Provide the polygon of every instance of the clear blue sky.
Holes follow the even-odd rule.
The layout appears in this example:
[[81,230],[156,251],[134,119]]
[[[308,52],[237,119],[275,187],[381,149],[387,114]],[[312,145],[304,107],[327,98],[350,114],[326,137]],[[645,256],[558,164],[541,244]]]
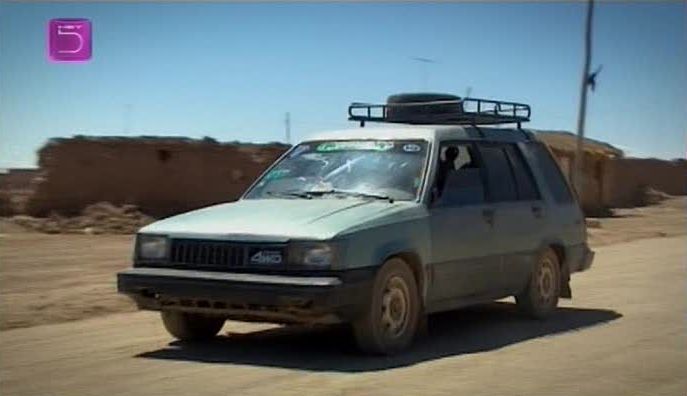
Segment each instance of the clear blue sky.
[[[284,140],[284,112],[291,111],[294,140],[320,130],[356,126],[344,120],[349,101],[383,101],[388,94],[404,91],[430,90],[463,94],[469,85],[473,96],[528,102],[533,106],[533,128],[575,130],[582,51],[584,3],[469,3],[401,4],[339,3],[317,4],[159,3],[143,4],[121,3],[1,3],[0,8],[0,167],[34,166],[36,150],[50,137],[78,134],[162,134],[258,142]],[[637,156],[684,157],[687,126],[687,3],[632,3],[596,4],[593,65],[604,64],[597,91],[589,98],[588,136],[610,142]],[[55,17],[86,17],[93,21],[94,59],[86,64],[50,64],[45,57],[45,23]],[[414,56],[432,58],[438,62],[428,67],[427,87],[423,86],[421,66],[409,58]]]

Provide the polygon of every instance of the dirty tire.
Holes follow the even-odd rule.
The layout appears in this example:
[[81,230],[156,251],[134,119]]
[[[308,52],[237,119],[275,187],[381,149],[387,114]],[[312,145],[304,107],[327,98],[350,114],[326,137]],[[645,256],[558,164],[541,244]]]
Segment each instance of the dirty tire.
[[389,355],[400,351],[409,346],[413,340],[419,322],[420,312],[420,300],[416,281],[412,272],[406,263],[399,258],[392,258],[387,261],[378,272],[375,277],[370,304],[366,312],[357,320],[353,324],[354,333],[358,346],[362,351],[367,353]]
[[523,292],[516,296],[516,302],[519,309],[524,313],[531,317],[538,319],[544,319],[554,312],[557,306],[561,288],[560,279],[560,265],[558,257],[554,251],[549,248],[539,255],[537,262],[534,267],[529,281],[527,286]]
[[176,338],[183,341],[193,341],[206,340],[214,337],[220,330],[225,322],[225,318],[208,316],[200,314],[171,311],[162,311],[161,315],[164,326],[169,333]]

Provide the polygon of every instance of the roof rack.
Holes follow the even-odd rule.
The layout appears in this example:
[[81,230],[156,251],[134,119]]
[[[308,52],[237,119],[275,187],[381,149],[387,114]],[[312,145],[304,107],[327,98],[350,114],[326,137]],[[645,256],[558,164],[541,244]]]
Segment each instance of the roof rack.
[[415,102],[379,104],[360,103],[354,102],[348,107],[349,121],[359,121],[362,127],[367,121],[376,122],[415,124],[476,125],[488,125],[516,123],[519,129],[522,122],[529,122],[531,113],[530,106],[526,104],[465,97],[454,100],[446,100]]

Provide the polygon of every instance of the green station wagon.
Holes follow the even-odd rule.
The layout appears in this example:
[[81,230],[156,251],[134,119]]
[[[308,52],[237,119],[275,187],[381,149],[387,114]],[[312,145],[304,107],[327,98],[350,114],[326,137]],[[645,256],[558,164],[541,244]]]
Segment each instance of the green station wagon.
[[[215,337],[227,319],[282,323],[350,323],[359,346],[365,352],[391,354],[409,346],[428,314],[514,296],[519,308],[533,318],[544,318],[555,310],[559,297],[571,297],[570,274],[590,268],[594,256],[587,245],[584,217],[574,195],[548,149],[519,124],[530,119],[529,105],[439,94],[404,94],[391,96],[385,105],[353,103],[349,108],[350,119],[361,123],[361,128],[323,133],[294,146],[263,173],[238,201],[208,207],[158,221],[141,229],[136,238],[133,267],[118,274],[118,290],[132,297],[141,309],[161,311],[163,323],[172,336],[182,340],[200,340]],[[382,127],[364,127],[366,122],[387,123]],[[508,122],[518,127],[503,128]]]

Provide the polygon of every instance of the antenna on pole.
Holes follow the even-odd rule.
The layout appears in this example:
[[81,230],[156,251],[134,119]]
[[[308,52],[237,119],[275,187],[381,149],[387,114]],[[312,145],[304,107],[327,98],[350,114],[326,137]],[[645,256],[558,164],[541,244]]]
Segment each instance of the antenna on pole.
[[584,167],[584,152],[583,148],[585,128],[586,107],[587,101],[588,87],[591,81],[596,84],[595,80],[596,74],[590,79],[590,71],[592,43],[592,24],[594,0],[588,0],[586,19],[584,49],[584,58],[583,71],[581,81],[581,87],[579,109],[577,124],[577,144],[574,162],[574,169],[572,175],[572,183],[575,188],[581,200],[583,191],[582,174]]
[[291,144],[291,127],[290,112],[287,112],[285,116],[285,134],[286,142],[287,144]]
[[472,87],[470,86],[469,85],[466,89],[464,96],[465,98],[470,97],[472,91]]
[[436,61],[432,59],[421,57],[412,57],[409,59],[419,62],[421,67],[422,83],[422,89],[426,91],[428,88],[428,65],[431,64],[436,63]]

